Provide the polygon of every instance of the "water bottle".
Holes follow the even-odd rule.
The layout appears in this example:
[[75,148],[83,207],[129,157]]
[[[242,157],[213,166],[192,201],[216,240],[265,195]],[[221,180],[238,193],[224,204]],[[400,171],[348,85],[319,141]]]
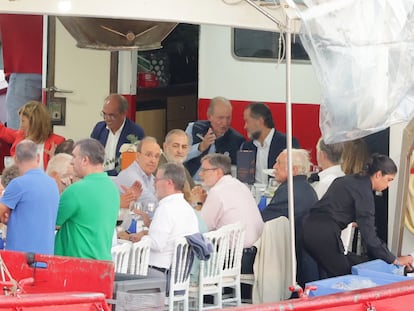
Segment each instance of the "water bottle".
[[267,204],[267,199],[265,195],[262,195],[258,204],[258,207],[260,211],[262,211],[266,208]]
[[136,219],[132,219],[130,227],[128,228],[128,232],[131,233],[136,233],[136,226],[137,222]]
[[4,243],[3,234],[2,230],[0,230],[0,249],[4,249]]

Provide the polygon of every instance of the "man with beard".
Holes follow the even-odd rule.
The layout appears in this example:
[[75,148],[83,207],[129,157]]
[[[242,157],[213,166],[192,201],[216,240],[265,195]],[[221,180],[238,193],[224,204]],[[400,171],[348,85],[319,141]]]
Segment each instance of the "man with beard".
[[[276,159],[281,152],[286,148],[286,135],[276,130],[271,112],[268,106],[262,103],[252,103],[245,107],[244,114],[245,127],[250,140],[242,144],[241,149],[244,150],[253,150],[256,154],[256,161],[255,180],[259,183],[267,184],[268,180],[268,175],[262,171],[265,169],[271,169],[276,161]],[[292,138],[292,148],[301,148],[296,138]]]

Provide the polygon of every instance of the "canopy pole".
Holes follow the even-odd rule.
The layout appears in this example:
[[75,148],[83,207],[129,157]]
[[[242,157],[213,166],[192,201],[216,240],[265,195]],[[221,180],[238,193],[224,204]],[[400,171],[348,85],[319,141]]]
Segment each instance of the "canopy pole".
[[292,152],[292,115],[291,92],[291,24],[291,20],[287,15],[286,20],[287,27],[286,28],[286,42],[285,46],[286,52],[286,132],[287,158],[288,168],[287,166],[288,174],[288,211],[290,227],[291,237],[291,241],[292,281],[292,286],[296,286],[296,262],[295,239],[295,226],[294,207],[293,184],[293,175]]
[[[296,276],[296,265],[295,228],[294,207],[293,184],[293,178],[292,171],[293,167],[291,158],[292,150],[292,116],[291,93],[291,40],[293,20],[286,13],[286,25],[284,26],[270,14],[251,0],[244,0],[249,4],[255,8],[271,20],[276,23],[280,30],[286,29],[285,37],[286,36],[285,48],[286,52],[285,59],[286,57],[286,132],[287,160],[288,180],[287,178],[288,190],[288,212],[291,237],[291,256],[292,278],[291,283],[293,288],[297,289]],[[290,5],[283,5],[283,9],[288,9]]]

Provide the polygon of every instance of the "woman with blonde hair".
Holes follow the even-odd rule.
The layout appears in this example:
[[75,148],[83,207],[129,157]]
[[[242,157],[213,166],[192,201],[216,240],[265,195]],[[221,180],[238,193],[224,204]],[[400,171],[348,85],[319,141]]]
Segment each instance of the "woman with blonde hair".
[[29,101],[19,110],[20,122],[20,129],[18,130],[5,127],[4,124],[0,123],[0,138],[6,142],[12,144],[10,152],[13,157],[15,153],[15,148],[18,143],[24,139],[32,140],[38,147],[38,153],[40,156],[40,167],[46,169],[50,156],[53,155],[55,147],[65,140],[65,138],[59,135],[53,133],[50,114],[45,105],[37,101]]

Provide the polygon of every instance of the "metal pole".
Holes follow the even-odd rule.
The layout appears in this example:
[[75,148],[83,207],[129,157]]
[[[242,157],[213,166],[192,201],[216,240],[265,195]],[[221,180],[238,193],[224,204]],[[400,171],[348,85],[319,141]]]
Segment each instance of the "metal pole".
[[285,45],[286,53],[286,132],[287,142],[288,182],[288,212],[290,225],[291,237],[291,249],[292,271],[292,285],[296,285],[296,267],[295,236],[295,228],[294,207],[293,184],[293,178],[292,171],[293,173],[292,156],[292,116],[291,93],[291,21],[289,17],[286,18],[287,27],[285,37],[286,35],[286,47]]
[[263,14],[277,24],[280,30],[286,29],[286,42],[285,40],[286,58],[286,128],[288,173],[288,177],[287,181],[288,185],[288,212],[291,236],[291,244],[292,278],[291,283],[297,290],[296,275],[296,266],[295,228],[294,207],[293,184],[293,178],[292,171],[293,167],[291,158],[292,150],[292,116],[291,93],[291,45],[292,23],[293,21],[287,13],[286,20],[286,25],[285,27],[276,19],[270,14],[251,0],[244,0],[249,4],[254,7]]
[[251,0],[245,0],[248,4],[255,8],[265,16],[277,24],[278,28],[282,30],[284,28],[283,26],[278,19],[277,19],[268,12]]

